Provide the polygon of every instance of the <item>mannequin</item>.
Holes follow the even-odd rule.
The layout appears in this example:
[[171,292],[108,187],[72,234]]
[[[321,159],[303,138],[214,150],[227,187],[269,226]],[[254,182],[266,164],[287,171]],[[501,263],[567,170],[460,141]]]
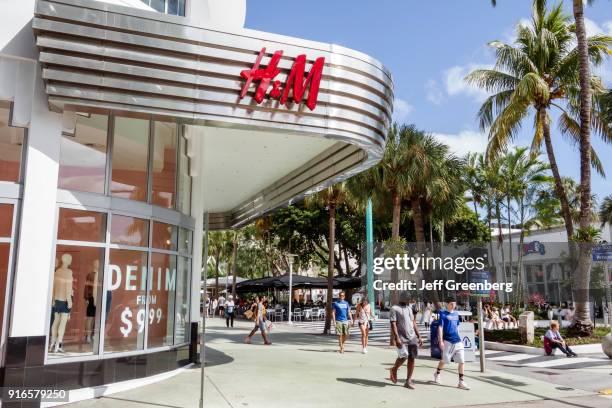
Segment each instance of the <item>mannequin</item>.
[[94,323],[96,312],[96,303],[98,287],[99,260],[93,260],[92,271],[87,275],[85,284],[84,297],[87,304],[86,313],[85,329],[86,335],[86,342],[91,344],[94,328]]
[[73,274],[70,268],[72,261],[72,256],[69,254],[63,254],[61,258],[61,263],[60,267],[56,269],[54,276],[53,299],[53,306],[54,320],[51,329],[51,336],[50,351],[59,352],[63,352],[61,346],[66,326],[70,316],[70,311],[72,307],[73,283]]

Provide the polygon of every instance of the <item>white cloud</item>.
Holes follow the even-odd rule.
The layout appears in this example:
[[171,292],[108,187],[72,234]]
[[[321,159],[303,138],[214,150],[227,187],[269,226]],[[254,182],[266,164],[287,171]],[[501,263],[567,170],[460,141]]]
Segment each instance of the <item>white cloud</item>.
[[585,27],[587,36],[590,36],[599,34],[603,34],[612,35],[612,21],[608,21],[604,22],[600,25],[594,21],[587,18],[585,18]]
[[414,107],[407,102],[406,100],[396,97],[394,101],[393,120],[400,123],[404,122],[410,114],[414,111]]
[[426,98],[427,100],[436,105],[440,105],[444,100],[445,95],[441,89],[437,81],[433,79],[429,79],[425,84]]
[[464,130],[456,134],[451,134],[433,133],[433,136],[437,138],[439,141],[448,145],[450,149],[450,151],[459,157],[465,156],[468,152],[477,152],[481,153],[485,151],[487,146],[487,136],[479,132],[471,130]]
[[517,37],[517,30],[518,26],[530,26],[532,22],[530,19],[526,18],[520,18],[518,22],[510,28],[505,30],[503,37],[504,41],[508,44],[512,44],[516,41]]
[[[590,36],[600,34],[612,35],[612,21],[608,21],[604,22],[600,25],[592,20],[585,18],[585,25],[587,36]],[[601,77],[605,85],[609,86],[612,82],[612,60],[609,56],[604,63],[599,67],[593,68],[593,74]]]
[[491,65],[478,64],[472,63],[464,66],[454,66],[444,72],[446,90],[449,96],[462,95],[466,95],[479,102],[484,101],[488,95],[486,91],[473,85],[467,83],[464,78],[471,72],[476,69],[491,68]]

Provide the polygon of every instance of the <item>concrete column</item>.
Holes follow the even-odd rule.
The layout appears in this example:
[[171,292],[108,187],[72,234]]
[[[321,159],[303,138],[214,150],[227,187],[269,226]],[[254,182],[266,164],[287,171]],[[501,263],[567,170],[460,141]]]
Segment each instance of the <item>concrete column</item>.
[[203,257],[202,252],[204,220],[204,202],[203,185],[205,176],[203,173],[203,148],[204,144],[203,135],[204,134],[203,127],[186,125],[185,128],[185,135],[190,145],[190,149],[192,165],[192,202],[191,207],[192,215],[195,219],[195,228],[193,240],[192,283],[192,290],[190,314],[192,322],[199,322],[200,316],[200,286],[201,282]]
[[49,111],[43,82],[39,70],[37,71],[32,110],[32,117],[27,139],[26,160],[21,218],[19,229],[18,249],[13,292],[12,315],[9,335],[13,337],[26,336],[40,336],[46,334],[50,310],[50,294],[54,271],[53,252],[53,244],[55,236],[57,187],[62,125],[62,115]]

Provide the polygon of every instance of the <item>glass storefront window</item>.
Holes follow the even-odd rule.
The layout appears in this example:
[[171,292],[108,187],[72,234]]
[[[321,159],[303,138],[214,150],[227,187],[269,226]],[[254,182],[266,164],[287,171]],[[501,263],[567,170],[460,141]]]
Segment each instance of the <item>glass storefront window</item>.
[[146,297],[147,271],[147,253],[139,251],[118,249],[110,249],[109,264],[106,273],[107,284],[106,301],[106,317],[104,333],[104,352],[108,353],[130,351],[143,349],[144,345],[146,318]]
[[178,263],[176,283],[176,301],[175,324],[175,345],[191,341],[190,340],[189,311],[190,297],[191,260],[188,258],[178,256]]
[[49,348],[49,358],[58,358],[79,355],[97,354],[98,350],[102,287],[102,267],[104,263],[104,248],[87,247],[71,245],[57,245],[51,304],[51,320]]
[[9,272],[10,260],[13,214],[14,206],[11,204],[0,203],[0,332],[3,328],[6,297],[7,283],[9,279]]
[[167,208],[174,208],[176,191],[177,143],[177,128],[176,123],[164,122],[157,121],[154,125],[154,143],[152,163],[152,189],[151,204],[157,205]]
[[177,270],[176,263],[176,256],[172,255],[157,253],[151,254],[151,274],[148,297],[149,304],[148,319],[148,348],[172,345],[173,343],[174,319],[175,315],[174,311],[175,303]]
[[177,227],[169,224],[158,222],[153,222],[153,226],[152,247],[158,249],[173,251],[177,251]]
[[11,245],[7,242],[0,242],[0,330],[4,329],[3,328],[4,316],[4,309],[6,298],[6,293],[8,276],[10,255],[10,249]]
[[13,204],[4,204],[0,203],[0,237],[10,237],[12,234],[13,212]]
[[80,241],[93,242],[104,242],[106,229],[106,214],[98,212],[64,208],[60,208],[59,214],[58,231],[58,240]]
[[192,244],[192,233],[190,230],[183,228],[179,228],[179,247],[178,249],[180,253],[187,254],[191,254]]
[[147,188],[149,137],[149,121],[140,119],[121,117],[115,117],[112,162],[112,175],[110,191],[112,196],[139,201],[147,201]]
[[76,118],[75,132],[73,135],[63,134],[61,141],[59,177],[58,184],[59,188],[103,194],[105,190],[107,152],[108,116],[95,114],[77,113]]
[[179,160],[179,186],[177,210],[184,214],[190,214],[191,204],[191,182],[192,180],[189,174],[190,159],[187,155],[187,140],[183,137],[181,137],[181,142]]
[[[50,359],[97,354],[109,354],[170,346],[190,341],[189,307],[191,280],[192,231],[175,225],[143,218],[85,210],[60,208],[52,296],[50,300],[51,318],[49,333],[50,350],[48,355]],[[8,263],[8,251],[3,244],[10,239],[1,236],[4,230],[11,229],[2,225],[0,231],[0,272],[4,274]],[[0,216],[9,215],[7,207],[0,204]]]
[[9,122],[10,110],[10,105],[0,102],[0,181],[19,182],[20,178],[22,151],[25,135],[24,129],[10,126]]
[[148,247],[148,239],[149,221],[144,219],[137,218],[113,214],[111,221],[111,243],[125,245],[141,247]]

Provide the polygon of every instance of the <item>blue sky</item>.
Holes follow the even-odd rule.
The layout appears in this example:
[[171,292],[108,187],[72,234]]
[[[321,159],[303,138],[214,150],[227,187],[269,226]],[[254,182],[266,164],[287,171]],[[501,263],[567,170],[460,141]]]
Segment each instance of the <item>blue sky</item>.
[[[254,29],[319,41],[334,43],[364,52],[378,59],[392,71],[395,85],[395,119],[400,122],[413,123],[424,130],[434,133],[458,154],[462,154],[467,150],[484,150],[487,137],[479,132],[476,115],[484,94],[464,83],[462,79],[473,68],[490,65],[495,59],[486,44],[492,40],[511,41],[517,23],[530,18],[531,0],[499,0],[496,8],[491,8],[489,0],[431,0],[426,2],[413,0],[313,0],[306,2],[283,0],[248,0],[246,27]],[[579,152],[569,145],[553,126],[553,139],[558,162],[563,175],[579,178]],[[597,0],[593,6],[586,9],[588,31],[612,34],[612,0]],[[603,144],[600,140],[594,140],[594,144],[604,164],[608,179],[593,175],[593,189],[600,199],[612,192],[612,146]],[[533,131],[530,120],[524,124],[521,134],[515,145],[528,145]],[[612,58],[599,72],[608,87],[612,87]],[[565,0],[565,8],[571,14],[571,1]]]

